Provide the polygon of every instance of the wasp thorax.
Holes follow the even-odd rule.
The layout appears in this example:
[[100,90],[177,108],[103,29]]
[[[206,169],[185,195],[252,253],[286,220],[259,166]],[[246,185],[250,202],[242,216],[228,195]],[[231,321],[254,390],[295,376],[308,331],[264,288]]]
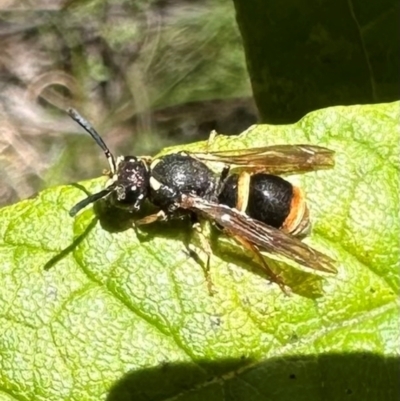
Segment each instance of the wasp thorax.
[[112,179],[114,189],[111,195],[111,200],[114,205],[125,209],[138,210],[146,198],[148,193],[149,173],[146,163],[142,160],[133,156],[120,156],[116,162],[116,171],[115,175]]
[[162,208],[167,208],[170,210],[182,194],[189,194],[206,199],[210,199],[215,194],[216,182],[216,175],[202,162],[197,160],[185,153],[181,152],[166,155],[153,161],[151,165],[150,196],[152,202]]

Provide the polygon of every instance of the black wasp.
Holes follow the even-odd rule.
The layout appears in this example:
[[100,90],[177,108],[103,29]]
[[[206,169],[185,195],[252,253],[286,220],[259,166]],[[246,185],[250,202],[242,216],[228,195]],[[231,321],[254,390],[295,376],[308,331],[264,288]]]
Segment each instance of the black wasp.
[[[110,165],[109,180],[105,189],[82,200],[70,210],[70,215],[74,216],[87,205],[105,197],[115,206],[132,211],[138,211],[146,199],[159,208],[159,212],[141,219],[136,223],[147,224],[180,216],[185,212],[202,216],[216,223],[224,232],[255,253],[261,264],[273,280],[283,288],[283,283],[269,268],[261,254],[259,249],[288,258],[304,266],[320,271],[335,272],[334,261],[327,256],[301,242],[297,237],[302,237],[309,232],[310,224],[309,213],[302,191],[278,175],[303,172],[332,168],[334,164],[334,152],[323,147],[308,145],[280,145],[242,150],[200,153],[179,152],[165,155],[154,159],[148,157],[120,156],[115,159],[102,139],[89,122],[73,109],[68,109],[69,115],[84,128],[104,151]],[[223,162],[225,166],[220,174],[215,174],[204,162],[208,161]]]

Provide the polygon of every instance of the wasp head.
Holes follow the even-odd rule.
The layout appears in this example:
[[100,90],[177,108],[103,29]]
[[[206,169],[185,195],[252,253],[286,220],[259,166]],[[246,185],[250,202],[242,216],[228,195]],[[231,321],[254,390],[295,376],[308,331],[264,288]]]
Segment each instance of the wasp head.
[[138,210],[147,196],[150,178],[149,173],[149,169],[144,159],[132,156],[120,156],[116,160],[103,140],[91,124],[75,110],[70,107],[67,112],[81,127],[85,129],[100,147],[103,151],[108,161],[110,169],[110,179],[106,188],[99,192],[91,195],[77,203],[69,212],[70,216],[75,216],[78,212],[88,205],[104,198],[111,201],[111,203],[117,207],[131,211]]
[[148,193],[149,182],[150,176],[148,167],[145,161],[135,156],[119,156],[116,161],[116,170],[109,183],[109,186],[113,188],[112,192],[110,194],[110,201],[117,207],[130,210],[139,210]]

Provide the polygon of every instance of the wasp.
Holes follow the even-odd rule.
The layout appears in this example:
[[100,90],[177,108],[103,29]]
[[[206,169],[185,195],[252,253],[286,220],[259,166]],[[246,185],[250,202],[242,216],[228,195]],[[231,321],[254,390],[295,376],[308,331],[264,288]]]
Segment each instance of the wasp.
[[[78,202],[70,211],[70,215],[75,216],[82,208],[105,197],[113,206],[133,212],[140,210],[146,199],[158,208],[159,212],[138,220],[135,224],[149,224],[157,221],[171,219],[186,213],[196,217],[201,216],[213,222],[226,233],[255,254],[268,275],[284,289],[284,283],[269,268],[260,250],[292,260],[303,266],[319,271],[336,273],[335,263],[332,259],[307,245],[299,239],[308,234],[311,226],[309,212],[303,192],[284,179],[279,175],[332,168],[334,164],[334,152],[324,147],[309,145],[278,145],[266,147],[240,150],[200,153],[176,152],[156,158],[131,156],[120,156],[115,158],[93,126],[73,109],[68,109],[69,115],[88,132],[104,152],[109,164],[109,180],[104,189]],[[207,162],[221,162],[225,165],[220,173],[216,173],[208,167]]]

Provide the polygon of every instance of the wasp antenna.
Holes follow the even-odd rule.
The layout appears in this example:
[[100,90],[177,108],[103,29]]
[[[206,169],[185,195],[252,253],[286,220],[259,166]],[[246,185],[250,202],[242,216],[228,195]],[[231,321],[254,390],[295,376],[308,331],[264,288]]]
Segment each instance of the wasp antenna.
[[74,217],[77,213],[88,205],[95,202],[109,194],[113,189],[113,187],[109,187],[97,193],[91,195],[79,202],[73,207],[71,209],[68,214],[72,217]]
[[116,169],[116,165],[114,157],[101,137],[91,124],[74,109],[70,107],[67,112],[71,118],[75,121],[91,135],[91,136],[102,149],[107,159],[110,166],[111,173],[115,175]]

